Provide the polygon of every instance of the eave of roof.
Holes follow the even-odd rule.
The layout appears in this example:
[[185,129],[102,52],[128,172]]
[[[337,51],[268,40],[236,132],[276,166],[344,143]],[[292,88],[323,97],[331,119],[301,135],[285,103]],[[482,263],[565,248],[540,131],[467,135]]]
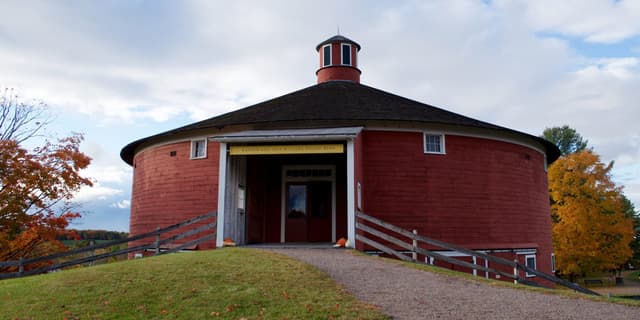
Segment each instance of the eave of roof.
[[316,51],[318,51],[322,46],[326,44],[338,42],[343,43],[348,43],[353,45],[356,46],[357,50],[360,51],[361,47],[359,44],[352,40],[340,35],[336,35],[322,42],[316,46]]
[[294,141],[329,140],[340,140],[353,139],[362,131],[363,127],[341,127],[337,128],[325,128],[303,129],[264,130],[251,130],[229,133],[211,137],[214,141],[230,143],[263,142]]
[[560,155],[559,149],[552,143],[542,138],[474,119],[364,85],[348,81],[328,81],[241,109],[135,141],[124,147],[120,154],[122,159],[131,165],[137,148],[146,143],[179,135],[213,128],[217,129],[237,125],[250,125],[269,124],[286,130],[288,123],[297,122],[365,121],[378,121],[418,122],[471,127],[508,132],[534,140],[545,147],[548,163],[555,161]]

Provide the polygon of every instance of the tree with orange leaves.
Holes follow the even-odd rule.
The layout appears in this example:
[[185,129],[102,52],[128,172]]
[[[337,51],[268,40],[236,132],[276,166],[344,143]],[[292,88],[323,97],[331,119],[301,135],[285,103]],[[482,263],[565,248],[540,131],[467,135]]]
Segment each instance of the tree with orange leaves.
[[584,150],[561,157],[549,167],[548,173],[553,223],[552,235],[556,259],[556,268],[563,274],[569,276],[572,282],[575,276],[593,272],[617,269],[632,256],[630,245],[634,236],[633,221],[625,213],[621,189],[611,179],[611,171],[613,163],[606,165],[601,162],[599,156],[590,150]]
[[70,202],[74,193],[84,186],[92,185],[91,180],[80,175],[80,171],[88,166],[91,159],[79,150],[79,146],[83,139],[82,134],[76,134],[51,142],[47,139],[43,139],[41,145],[30,150],[24,147],[25,142],[33,143],[32,139],[40,136],[42,130],[48,123],[45,112],[46,106],[41,103],[21,103],[11,90],[5,89],[4,95],[0,99],[0,261],[32,257],[48,253],[62,247],[55,239],[56,234],[63,232],[73,218],[78,218],[79,214],[70,212]]

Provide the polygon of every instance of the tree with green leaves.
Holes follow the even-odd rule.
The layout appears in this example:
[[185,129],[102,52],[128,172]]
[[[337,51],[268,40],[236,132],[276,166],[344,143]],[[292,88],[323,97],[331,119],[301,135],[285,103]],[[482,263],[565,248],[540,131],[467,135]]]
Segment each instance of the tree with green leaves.
[[587,149],[588,141],[583,138],[576,130],[572,128],[567,125],[560,127],[556,127],[546,128],[543,132],[541,137],[545,139],[554,143],[560,149],[562,157]]

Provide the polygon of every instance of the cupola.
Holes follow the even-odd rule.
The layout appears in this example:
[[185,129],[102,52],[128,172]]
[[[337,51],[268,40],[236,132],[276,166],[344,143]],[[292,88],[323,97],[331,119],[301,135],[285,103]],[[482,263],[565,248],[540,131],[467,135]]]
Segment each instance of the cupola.
[[361,47],[358,43],[340,35],[336,35],[318,44],[316,48],[319,54],[319,68],[316,72],[318,83],[337,80],[347,81],[351,81],[356,83],[360,83],[360,76],[361,72],[357,66],[357,54]]

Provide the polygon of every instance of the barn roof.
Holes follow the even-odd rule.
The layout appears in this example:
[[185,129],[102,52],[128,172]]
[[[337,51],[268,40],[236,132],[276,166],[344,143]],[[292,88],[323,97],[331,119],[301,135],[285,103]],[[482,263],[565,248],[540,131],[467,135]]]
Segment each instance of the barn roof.
[[213,128],[219,129],[235,125],[281,124],[284,129],[287,123],[321,121],[406,121],[480,128],[507,132],[530,138],[545,146],[548,163],[552,162],[559,157],[560,153],[558,149],[553,143],[538,137],[474,119],[436,107],[399,96],[371,87],[349,81],[328,81],[238,110],[132,142],[121,150],[121,158],[131,165],[137,147],[147,142],[189,132]]

